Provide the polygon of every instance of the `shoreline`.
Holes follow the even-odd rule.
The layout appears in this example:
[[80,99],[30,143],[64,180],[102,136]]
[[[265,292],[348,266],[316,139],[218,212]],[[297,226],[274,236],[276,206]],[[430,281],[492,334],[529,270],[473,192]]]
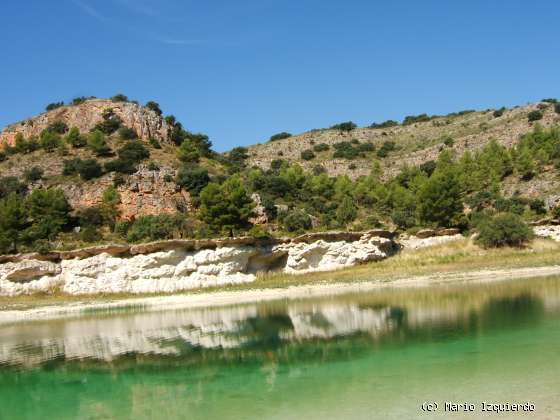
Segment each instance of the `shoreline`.
[[560,265],[549,265],[549,266],[486,270],[460,271],[437,274],[412,276],[390,280],[373,280],[354,282],[317,283],[317,284],[270,288],[259,288],[247,290],[204,292],[197,293],[127,298],[109,298],[105,301],[58,304],[18,310],[8,309],[0,311],[0,325],[28,321],[49,320],[80,316],[86,312],[122,310],[129,308],[136,308],[146,311],[158,311],[206,307],[238,305],[287,299],[292,300],[332,296],[394,288],[419,288],[468,284],[479,284],[560,275]]

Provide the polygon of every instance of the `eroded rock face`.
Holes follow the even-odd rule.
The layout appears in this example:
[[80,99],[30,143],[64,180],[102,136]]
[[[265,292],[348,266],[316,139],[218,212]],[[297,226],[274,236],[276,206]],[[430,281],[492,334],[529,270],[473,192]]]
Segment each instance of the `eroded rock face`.
[[[144,165],[139,165],[137,172],[128,176],[126,182],[117,188],[121,198],[119,206],[119,219],[131,220],[140,216],[168,214],[175,214],[178,210],[185,211],[192,211],[192,203],[189,193],[180,189],[174,182],[175,172],[172,168],[164,167],[157,170],[150,170]],[[113,185],[112,176],[106,176],[94,182],[63,186],[63,190],[72,208],[77,209],[99,205],[102,201],[103,193],[107,187]]]
[[0,145],[5,144],[14,145],[17,133],[22,133],[25,138],[38,135],[51,123],[60,121],[65,123],[70,127],[76,127],[82,132],[88,132],[97,124],[103,120],[102,113],[108,109],[112,109],[115,115],[121,119],[124,126],[134,129],[140,138],[146,139],[151,138],[161,141],[167,141],[170,127],[162,118],[153,111],[130,102],[113,102],[109,100],[95,99],[74,106],[64,106],[19,123],[8,126],[0,135]]
[[391,239],[374,236],[368,231],[355,241],[317,239],[311,242],[282,239],[272,240],[267,243],[250,238],[238,238],[210,241],[170,241],[134,246],[111,246],[59,253],[60,262],[25,260],[0,264],[0,295],[12,296],[47,291],[55,287],[65,293],[74,295],[104,293],[142,293],[171,292],[204,287],[253,281],[258,271],[275,271],[293,273],[330,270],[385,258],[395,252],[396,246]]
[[540,237],[549,238],[555,241],[560,242],[560,225],[545,225],[543,226],[536,226],[533,228],[536,236]]

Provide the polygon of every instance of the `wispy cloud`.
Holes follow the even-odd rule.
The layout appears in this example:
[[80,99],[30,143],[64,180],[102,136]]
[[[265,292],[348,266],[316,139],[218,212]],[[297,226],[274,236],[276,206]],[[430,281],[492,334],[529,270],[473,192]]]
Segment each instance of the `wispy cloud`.
[[92,6],[86,2],[82,0],[72,0],[74,4],[75,4],[87,14],[92,17],[96,19],[101,21],[106,22],[108,19]]
[[136,13],[145,15],[150,17],[154,17],[160,15],[159,11],[151,7],[143,2],[136,0],[114,0],[118,3],[126,7]]

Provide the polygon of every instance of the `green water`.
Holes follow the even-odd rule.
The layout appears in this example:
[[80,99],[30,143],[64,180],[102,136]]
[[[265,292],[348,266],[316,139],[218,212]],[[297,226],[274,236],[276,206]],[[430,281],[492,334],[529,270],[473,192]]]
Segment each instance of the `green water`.
[[[154,312],[99,313],[68,319],[0,325],[0,419],[328,419],[503,418],[560,419],[560,279],[552,278],[486,285],[391,291],[291,302],[283,302],[216,308],[170,310]],[[481,413],[482,401],[494,403],[532,403],[535,412]],[[444,401],[476,404],[475,412],[444,412]],[[438,411],[430,413],[421,410],[424,402],[438,402]]]

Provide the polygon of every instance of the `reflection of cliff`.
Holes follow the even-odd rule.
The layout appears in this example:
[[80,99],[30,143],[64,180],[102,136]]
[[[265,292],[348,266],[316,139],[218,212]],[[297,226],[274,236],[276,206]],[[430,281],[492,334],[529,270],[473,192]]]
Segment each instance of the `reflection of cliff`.
[[[332,348],[345,348],[344,354],[355,353],[358,348],[368,348],[373,341],[431,340],[469,332],[539,322],[551,308],[560,308],[560,294],[557,282],[533,282],[527,287],[510,291],[482,289],[458,295],[453,292],[441,295],[435,294],[427,301],[423,291],[412,291],[405,298],[396,291],[394,296],[386,294],[381,298],[375,294],[333,299],[213,308],[103,315],[66,320],[31,323],[0,327],[0,363],[34,365],[53,359],[107,361],[134,363],[159,357],[172,358],[180,363],[195,364],[223,360],[273,360],[281,357],[293,360],[298,358],[340,354]],[[328,341],[337,338],[336,345]]]

